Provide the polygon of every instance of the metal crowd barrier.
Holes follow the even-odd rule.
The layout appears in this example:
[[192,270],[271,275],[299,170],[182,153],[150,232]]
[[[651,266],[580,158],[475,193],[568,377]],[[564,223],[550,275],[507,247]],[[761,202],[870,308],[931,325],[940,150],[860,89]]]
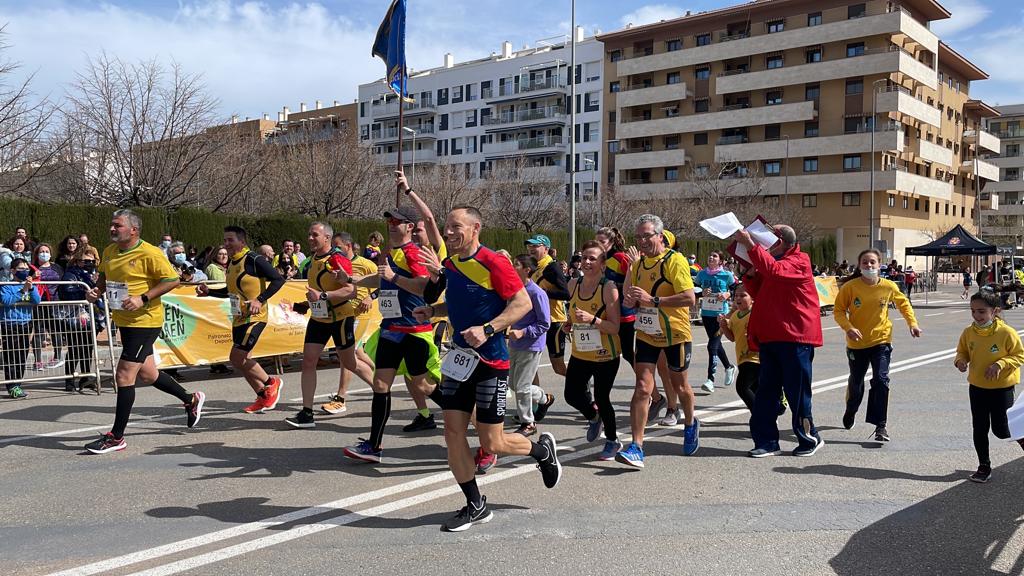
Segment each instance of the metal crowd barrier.
[[[23,300],[13,303],[14,307],[31,309],[31,317],[27,322],[13,321],[0,321],[0,382],[7,387],[28,383],[59,381],[76,386],[85,377],[86,383],[95,384],[95,393],[101,394],[104,372],[112,377],[115,366],[113,344],[109,328],[109,314],[104,302],[99,308],[85,300],[43,300],[37,305]],[[33,282],[33,290],[45,291],[53,286],[55,293],[60,286],[77,285],[88,291],[86,283],[58,281],[54,282]],[[108,323],[106,343],[100,341],[97,323],[97,310],[102,312]],[[22,286],[24,282],[0,282],[0,286]],[[8,306],[0,302],[0,307]]]

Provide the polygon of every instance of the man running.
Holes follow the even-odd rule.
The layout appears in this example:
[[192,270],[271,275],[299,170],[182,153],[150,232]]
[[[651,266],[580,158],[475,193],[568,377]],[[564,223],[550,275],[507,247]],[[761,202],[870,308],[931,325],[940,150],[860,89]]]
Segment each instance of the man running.
[[86,294],[92,304],[105,295],[114,322],[121,334],[122,352],[115,371],[117,394],[115,417],[112,429],[84,447],[91,453],[100,454],[122,450],[126,447],[124,435],[135,399],[135,384],[137,379],[179,399],[183,403],[188,427],[192,428],[199,422],[206,396],[201,392],[189,393],[167,373],[158,371],[153,357],[153,346],[163,327],[164,313],[160,297],[179,285],[178,275],[163,252],[140,238],[141,218],[132,211],[125,209],[114,212],[110,227],[111,244],[104,250],[96,286]]
[[241,372],[257,396],[255,402],[242,410],[247,413],[261,413],[275,408],[278,402],[282,383],[280,378],[270,377],[259,363],[252,358],[252,351],[266,326],[268,319],[267,301],[286,283],[284,279],[268,260],[251,251],[247,244],[247,233],[242,227],[232,225],[224,228],[223,245],[231,255],[226,272],[226,287],[210,290],[207,284],[200,284],[195,288],[199,297],[211,296],[229,299],[233,345],[228,358],[233,367]]
[[531,300],[508,259],[481,245],[479,240],[482,218],[479,211],[472,207],[457,207],[448,215],[445,230],[448,245],[454,256],[444,260],[448,302],[459,303],[449,308],[446,303],[416,308],[415,315],[421,322],[438,315],[449,315],[453,330],[453,347],[445,357],[441,387],[449,466],[466,498],[467,505],[442,525],[442,530],[454,532],[466,530],[474,524],[488,522],[493,517],[475,480],[476,468],[467,439],[467,431],[474,409],[476,413],[476,427],[483,450],[489,453],[512,455],[530,455],[537,461],[545,486],[551,489],[559,483],[562,469],[557,454],[555,441],[551,433],[543,433],[536,443],[519,434],[503,432],[503,424],[506,405],[509,362],[505,331],[531,309]]
[[686,377],[691,355],[691,336],[689,306],[696,304],[688,261],[679,253],[665,246],[663,221],[656,215],[644,214],[637,219],[636,238],[641,256],[631,267],[624,290],[625,294],[623,302],[627,307],[637,307],[635,364],[636,386],[631,402],[630,416],[633,442],[615,456],[618,461],[637,468],[644,468],[643,439],[659,356],[664,352],[669,370],[669,381],[664,384],[675,389],[678,402],[682,405],[685,425],[683,455],[693,455],[699,447],[699,422],[694,416],[694,395]]
[[[564,377],[567,372],[564,357],[567,335],[562,330],[562,325],[567,319],[565,303],[570,297],[567,286],[567,278],[560,265],[553,257],[550,238],[538,233],[525,241],[528,252],[538,261],[538,268],[532,279],[549,297],[551,324],[546,337],[546,343],[552,369],[558,375]],[[539,376],[535,378],[534,384],[539,385]]]

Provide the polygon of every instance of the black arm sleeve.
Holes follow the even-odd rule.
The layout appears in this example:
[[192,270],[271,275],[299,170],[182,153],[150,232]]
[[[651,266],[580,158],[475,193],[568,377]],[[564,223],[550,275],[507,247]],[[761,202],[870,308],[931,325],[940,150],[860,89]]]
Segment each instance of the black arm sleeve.
[[285,280],[278,270],[264,257],[258,256],[253,259],[254,275],[264,279],[269,280],[269,284],[257,298],[260,302],[264,304],[283,287]]
[[424,301],[431,305],[435,303],[439,300],[441,293],[446,289],[446,278],[443,274],[439,277],[437,282],[429,281],[425,288],[423,298],[424,296]]
[[542,278],[555,287],[554,288],[545,290],[549,298],[555,300],[568,301],[571,297],[567,285],[567,279],[560,266],[557,262],[553,262],[544,268],[542,274]]
[[228,298],[229,294],[227,286],[223,286],[225,287],[214,289],[208,289],[208,295],[219,298]]

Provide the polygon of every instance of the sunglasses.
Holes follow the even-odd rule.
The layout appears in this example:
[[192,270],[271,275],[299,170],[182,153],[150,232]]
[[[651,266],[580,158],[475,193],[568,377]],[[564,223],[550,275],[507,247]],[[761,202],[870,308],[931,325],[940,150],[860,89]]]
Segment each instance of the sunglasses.
[[397,226],[399,225],[408,223],[408,221],[392,217],[388,217],[388,224],[393,226]]

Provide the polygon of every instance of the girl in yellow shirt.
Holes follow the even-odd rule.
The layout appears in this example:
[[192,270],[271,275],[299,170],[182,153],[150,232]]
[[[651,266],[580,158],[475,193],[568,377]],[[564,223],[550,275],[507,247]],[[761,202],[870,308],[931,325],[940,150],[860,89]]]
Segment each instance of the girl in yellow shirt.
[[[978,470],[968,478],[977,483],[987,482],[991,476],[991,467],[988,438],[989,428],[997,438],[1006,439],[1010,437],[1006,411],[1014,403],[1014,387],[1020,380],[1020,367],[1024,362],[1024,347],[1017,332],[999,317],[1001,300],[994,293],[980,292],[972,296],[970,302],[971,312],[974,322],[964,330],[959,340],[954,364],[960,371],[968,374],[970,404],[972,413],[973,439],[979,462]],[[1024,449],[1024,439],[1018,441]]]
[[736,288],[732,298],[735,308],[728,316],[718,316],[719,327],[723,335],[735,343],[735,352],[739,371],[736,380],[736,389],[737,393],[748,409],[752,412],[754,400],[758,386],[759,378],[759,356],[757,351],[750,348],[747,336],[747,327],[752,309],[753,299],[743,284],[739,284]]

